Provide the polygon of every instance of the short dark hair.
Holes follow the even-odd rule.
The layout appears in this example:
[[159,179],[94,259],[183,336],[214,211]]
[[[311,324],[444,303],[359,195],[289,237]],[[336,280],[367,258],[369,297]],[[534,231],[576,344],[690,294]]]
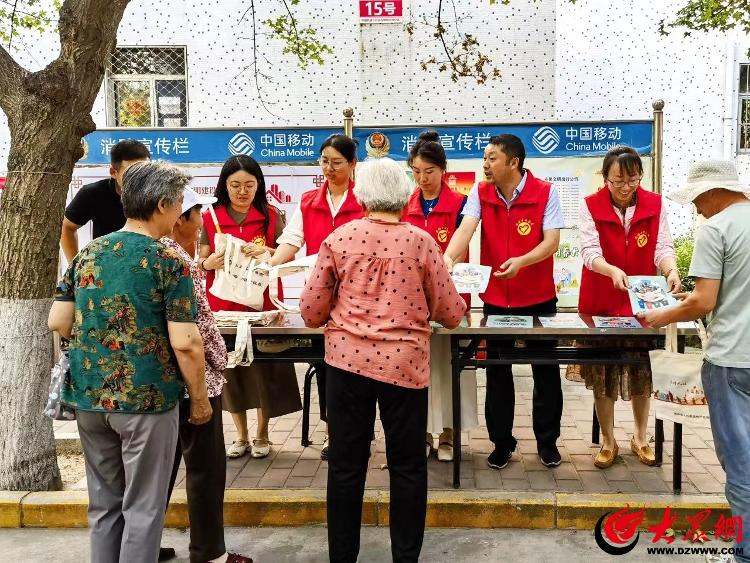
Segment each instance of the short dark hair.
[[122,140],[115,144],[111,150],[110,155],[111,165],[118,170],[123,161],[127,161],[147,159],[152,158],[148,149],[143,143],[133,139]]
[[429,130],[420,134],[418,141],[413,145],[408,158],[408,165],[411,166],[414,159],[418,157],[444,170],[447,170],[447,159],[445,150],[439,141],[439,134],[433,130]]
[[331,147],[340,153],[346,158],[347,162],[351,163],[356,160],[357,154],[358,141],[344,134],[333,134],[324,140],[320,148],[320,154],[322,155],[324,148]]
[[602,166],[602,176],[606,180],[612,165],[616,162],[619,164],[620,170],[625,172],[630,176],[643,175],[643,166],[642,161],[637,151],[632,147],[625,145],[618,145],[609,150],[605,156]]
[[489,144],[498,146],[510,159],[515,158],[519,158],[519,170],[523,170],[523,167],[526,155],[525,148],[521,139],[515,135],[509,134],[503,134],[499,135],[493,136],[489,139]]

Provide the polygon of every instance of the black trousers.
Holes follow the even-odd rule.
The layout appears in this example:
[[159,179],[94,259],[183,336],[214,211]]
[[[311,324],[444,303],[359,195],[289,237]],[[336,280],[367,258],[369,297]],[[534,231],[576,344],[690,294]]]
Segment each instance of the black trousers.
[[[515,390],[511,365],[492,365],[487,367],[487,376],[485,414],[489,437],[498,451],[514,451],[517,442],[512,433],[514,420]],[[563,397],[559,365],[532,365],[534,385],[532,404],[532,414],[533,426],[538,448],[548,445],[554,445],[560,434],[560,426],[563,404]],[[502,308],[488,304],[484,305],[484,315],[517,315],[524,316],[551,315],[556,313],[556,298],[547,302],[523,308]],[[525,340],[526,348],[543,349],[551,349],[557,346],[557,340]],[[498,342],[487,341],[488,359],[498,358]]]
[[188,422],[190,414],[190,398],[182,399],[179,408],[179,436],[168,496],[171,497],[180,463],[184,456],[186,469],[186,488],[190,526],[190,539],[189,550],[191,563],[203,563],[223,555],[226,551],[224,539],[223,506],[226,475],[226,458],[223,434],[221,396],[209,398],[213,411],[212,418],[208,423],[196,426]]
[[314,363],[315,371],[315,376],[317,388],[318,389],[320,413],[320,420],[324,422],[328,422],[327,415],[326,379],[326,365],[324,362]]
[[353,563],[357,561],[360,545],[360,531],[364,489],[377,403],[386,438],[386,454],[390,478],[390,530],[392,558],[395,563],[417,563],[420,553],[424,534],[427,494],[427,464],[424,447],[427,416],[427,389],[410,389],[381,382],[330,366],[328,366],[327,389],[328,402],[329,446],[327,497],[327,510],[329,557],[332,563]]

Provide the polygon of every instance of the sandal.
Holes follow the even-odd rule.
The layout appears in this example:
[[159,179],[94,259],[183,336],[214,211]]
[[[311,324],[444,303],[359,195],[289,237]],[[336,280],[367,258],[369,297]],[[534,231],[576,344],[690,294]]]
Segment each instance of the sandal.
[[448,462],[453,461],[453,445],[451,440],[444,439],[439,442],[439,445],[437,451],[437,457],[439,461],[444,462]]
[[432,452],[433,450],[434,452],[433,438],[432,434],[428,433],[426,435],[426,440],[425,444],[426,448],[426,458],[429,458]]
[[266,457],[270,453],[270,449],[271,443],[269,440],[259,439],[254,439],[253,441],[251,454],[253,458],[262,458]]
[[227,458],[234,459],[241,457],[249,451],[251,447],[249,442],[245,440],[235,440],[229,447],[226,454]]

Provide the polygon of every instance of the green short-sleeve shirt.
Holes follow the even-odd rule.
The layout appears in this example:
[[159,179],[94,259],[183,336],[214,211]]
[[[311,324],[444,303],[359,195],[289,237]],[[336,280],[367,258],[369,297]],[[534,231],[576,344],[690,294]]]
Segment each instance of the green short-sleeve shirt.
[[168,337],[167,322],[196,322],[197,312],[190,269],[178,254],[153,238],[133,232],[116,232],[94,240],[74,258],[57,289],[55,299],[75,302],[75,314],[69,350],[71,371],[71,379],[63,387],[62,402],[80,410],[136,413],[153,413],[167,411],[175,406],[184,393],[183,381]]
[[721,281],[715,309],[707,316],[708,322],[706,326],[708,340],[704,349],[705,359],[716,366],[738,368],[750,368],[750,282],[750,202],[733,204],[709,219],[697,230],[692,262],[689,271],[689,276]]

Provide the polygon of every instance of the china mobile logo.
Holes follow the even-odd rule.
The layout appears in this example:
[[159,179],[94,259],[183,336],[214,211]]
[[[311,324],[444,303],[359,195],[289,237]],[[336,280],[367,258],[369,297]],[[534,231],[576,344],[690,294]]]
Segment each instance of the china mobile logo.
[[[630,511],[630,504],[614,513],[606,513],[599,518],[594,530],[595,540],[600,549],[611,555],[623,555],[633,550],[638,542],[640,537],[639,528],[646,516],[645,509]],[[734,540],[739,543],[742,541],[742,519],[739,515],[726,518],[722,513],[715,524],[712,532],[715,540],[729,541]],[[681,540],[692,544],[708,542],[712,540],[703,529],[704,523],[711,513],[712,509],[706,509],[686,518],[689,527]],[[646,529],[655,535],[650,543],[656,544],[662,540],[669,545],[675,541],[675,535],[674,526],[677,520],[677,512],[666,507],[661,522]]]
[[555,150],[560,145],[560,138],[557,132],[549,126],[545,126],[538,129],[534,134],[532,138],[532,144],[541,154],[548,154]]
[[238,133],[229,140],[228,147],[229,151],[234,155],[238,155],[243,154],[248,155],[252,155],[256,147],[254,142],[251,137],[244,133]]

